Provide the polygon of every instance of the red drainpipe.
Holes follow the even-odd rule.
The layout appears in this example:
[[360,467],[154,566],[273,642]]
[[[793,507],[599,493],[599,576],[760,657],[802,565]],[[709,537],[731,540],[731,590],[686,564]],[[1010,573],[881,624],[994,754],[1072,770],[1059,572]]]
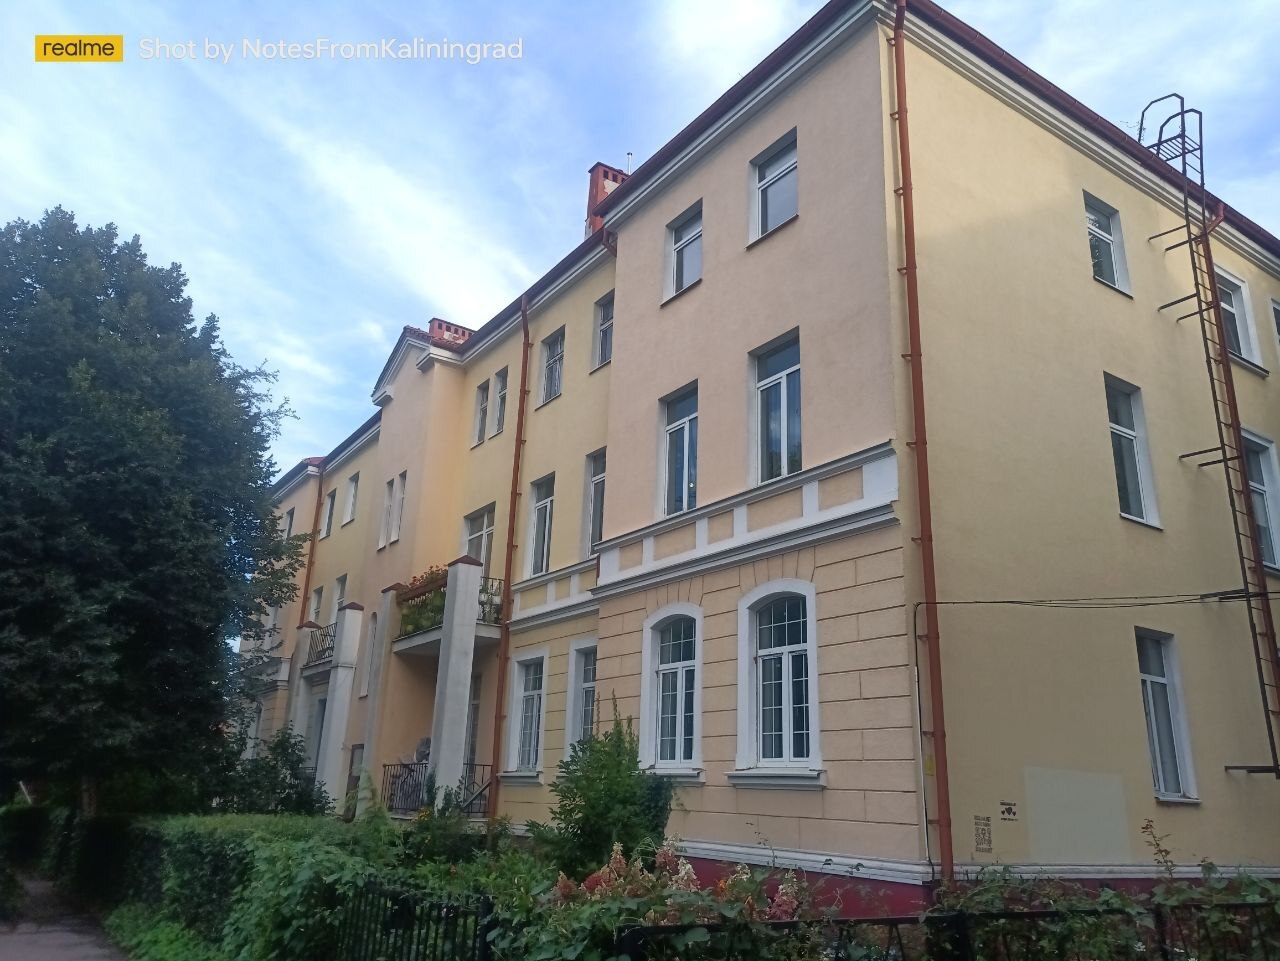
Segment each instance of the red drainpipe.
[[897,123],[901,181],[898,191],[901,198],[904,241],[904,265],[901,269],[905,282],[909,345],[908,360],[911,366],[912,405],[915,461],[919,526],[918,542],[921,550],[925,620],[925,640],[929,669],[929,691],[934,751],[938,833],[943,881],[948,882],[954,878],[954,856],[950,806],[948,760],[944,718],[935,562],[933,545],[922,350],[917,270],[917,260],[907,104],[904,26],[908,0],[897,0],[892,39],[895,84],[896,111],[891,115]]
[[508,524],[505,549],[502,606],[503,617],[501,622],[498,661],[497,693],[493,739],[491,784],[488,796],[487,814],[490,819],[496,817],[500,784],[498,773],[501,769],[502,736],[507,717],[505,709],[506,686],[510,653],[510,622],[513,604],[512,584],[516,543],[515,535],[518,511],[525,432],[528,368],[532,344],[530,338],[528,319],[528,295],[521,297],[520,316],[523,339],[512,468],[512,476],[509,497]]

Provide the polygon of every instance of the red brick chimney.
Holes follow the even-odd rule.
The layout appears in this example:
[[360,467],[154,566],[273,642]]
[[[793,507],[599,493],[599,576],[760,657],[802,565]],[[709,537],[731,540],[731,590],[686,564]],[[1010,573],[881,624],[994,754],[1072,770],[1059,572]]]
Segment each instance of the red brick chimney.
[[439,318],[432,317],[429,323],[428,332],[431,341],[442,341],[451,344],[461,345],[467,341],[473,333],[470,329],[449,323]]
[[603,219],[593,213],[595,207],[614,189],[627,179],[628,174],[619,169],[597,161],[589,170],[589,184],[586,225],[584,236],[589,236],[603,225]]

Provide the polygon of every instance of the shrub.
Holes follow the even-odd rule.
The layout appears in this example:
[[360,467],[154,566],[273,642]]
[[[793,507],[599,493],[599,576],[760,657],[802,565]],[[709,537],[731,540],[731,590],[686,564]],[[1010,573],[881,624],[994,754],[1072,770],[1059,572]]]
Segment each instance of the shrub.
[[20,914],[24,893],[21,885],[5,857],[4,852],[0,850],[0,922],[10,923],[16,921]]
[[118,908],[106,919],[105,926],[110,939],[127,951],[132,961],[226,961],[226,957],[219,948],[204,941],[188,929],[141,905],[132,904]]
[[649,774],[639,769],[638,743],[629,721],[624,725],[618,717],[615,704],[613,725],[604,735],[588,737],[577,743],[559,766],[558,776],[551,789],[557,800],[550,826],[531,821],[528,825],[536,846],[570,877],[579,877],[608,858],[618,843],[627,856],[643,849],[653,850],[662,842],[671,807],[674,788],[668,779]]
[[283,728],[263,744],[262,754],[240,761],[218,801],[218,808],[231,813],[290,814],[323,814],[332,810],[333,802],[318,783],[310,767],[304,739],[287,728]]
[[0,851],[12,866],[23,867],[37,863],[46,845],[50,827],[50,807],[16,802],[0,807]]
[[54,878],[59,888],[76,900],[88,904],[109,906],[119,903],[126,896],[126,872],[131,849],[132,818],[122,815],[108,815],[99,817],[70,819],[70,845]]

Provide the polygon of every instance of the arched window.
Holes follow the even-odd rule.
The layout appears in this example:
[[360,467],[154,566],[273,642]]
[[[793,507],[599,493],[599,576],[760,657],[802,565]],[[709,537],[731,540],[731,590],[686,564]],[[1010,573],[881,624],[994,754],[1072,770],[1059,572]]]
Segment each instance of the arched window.
[[696,623],[691,616],[677,616],[666,621],[657,631],[657,759],[659,763],[691,763],[694,757],[695,729],[695,693],[697,685],[696,648]]
[[668,605],[653,613],[644,623],[641,684],[640,758],[644,767],[665,768],[670,776],[697,777],[701,764],[701,713],[700,674],[702,634],[702,612],[696,605],[682,602]]
[[810,679],[806,599],[797,595],[782,595],[760,605],[754,609],[754,649],[759,755],[760,761],[787,763],[808,760],[811,752]]

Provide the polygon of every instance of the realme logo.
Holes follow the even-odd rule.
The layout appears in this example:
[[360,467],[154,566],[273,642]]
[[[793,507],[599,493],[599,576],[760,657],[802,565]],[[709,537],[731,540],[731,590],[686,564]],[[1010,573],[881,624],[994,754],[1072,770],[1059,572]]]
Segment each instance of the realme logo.
[[124,55],[124,35],[35,35],[35,62],[122,62]]

